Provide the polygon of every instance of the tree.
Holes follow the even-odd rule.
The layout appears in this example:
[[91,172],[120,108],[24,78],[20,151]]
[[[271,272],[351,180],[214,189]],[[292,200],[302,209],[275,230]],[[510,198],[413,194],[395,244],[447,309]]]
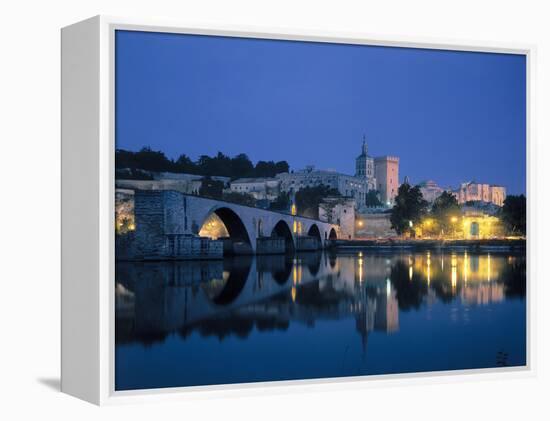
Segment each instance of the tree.
[[199,190],[199,195],[205,197],[216,199],[221,199],[223,195],[224,182],[215,180],[208,176],[201,179],[201,186]]
[[519,235],[526,235],[526,197],[522,194],[520,195],[510,195],[506,197],[502,208],[500,214],[503,223],[509,233]]
[[282,192],[278,195],[278,196],[276,200],[270,203],[270,208],[271,210],[282,211],[288,211],[290,207],[290,199],[288,193]]
[[392,228],[400,235],[406,232],[414,233],[413,226],[421,221],[423,217],[427,212],[428,206],[428,202],[424,200],[421,192],[418,186],[412,187],[407,183],[403,183],[398,190],[398,194],[395,198],[395,204],[392,209],[390,219]]
[[136,152],[120,149],[116,149],[115,162],[116,169],[123,169],[144,170],[154,172],[170,172],[194,174],[205,176],[225,176],[233,179],[245,177],[273,177],[278,174],[288,172],[290,167],[286,161],[258,161],[255,167],[246,154],[238,154],[232,158],[219,151],[215,156],[202,155],[195,161],[183,153],[175,161],[166,157],[162,151],[155,151],[148,147],[144,147],[140,151]]
[[448,191],[444,191],[440,196],[436,198],[432,206],[431,214],[440,228],[442,233],[448,235],[455,232],[458,220],[461,214],[461,209],[455,196]]
[[172,171],[176,168],[174,162],[167,158],[163,152],[153,150],[149,147],[145,147],[137,152],[128,151],[120,149],[117,149],[115,155],[115,167],[119,169],[127,168],[158,172],[167,171]]
[[289,168],[287,161],[280,161],[276,163],[273,161],[258,161],[254,168],[253,175],[255,177],[274,177],[278,174],[288,172]]
[[319,205],[324,198],[329,197],[341,197],[340,193],[335,189],[325,185],[319,185],[312,187],[305,187],[296,192],[295,199],[298,214],[305,217],[318,218],[319,216]]
[[236,178],[241,177],[247,177],[254,176],[254,167],[252,163],[246,154],[242,153],[231,159],[231,173],[229,176]]
[[255,197],[248,193],[231,192],[223,193],[223,200],[234,203],[247,206],[255,206],[256,202]]
[[179,172],[191,174],[196,174],[197,170],[196,164],[186,155],[182,153],[175,162],[176,171]]
[[366,199],[366,206],[373,207],[378,207],[383,205],[379,197],[379,192],[375,190],[371,190],[367,192]]

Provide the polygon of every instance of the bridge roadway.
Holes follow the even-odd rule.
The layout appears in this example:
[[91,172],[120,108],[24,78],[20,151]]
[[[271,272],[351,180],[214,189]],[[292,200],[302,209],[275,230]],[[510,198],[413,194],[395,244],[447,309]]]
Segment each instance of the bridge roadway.
[[198,234],[204,224],[212,214],[217,215],[225,226],[231,240],[244,246],[251,254],[255,254],[261,241],[272,238],[284,238],[286,251],[300,250],[300,244],[306,244],[302,240],[315,239],[319,249],[325,247],[329,241],[340,237],[340,225],[324,222],[319,220],[212,199],[191,195],[169,190],[160,190],[154,191],[136,190],[135,194],[136,242],[143,255],[153,255],[166,248],[167,237],[180,236],[187,237]]

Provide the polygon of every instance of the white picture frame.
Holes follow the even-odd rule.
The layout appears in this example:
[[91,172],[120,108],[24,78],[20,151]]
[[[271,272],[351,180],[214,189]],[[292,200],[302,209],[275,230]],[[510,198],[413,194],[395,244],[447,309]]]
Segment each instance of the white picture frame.
[[[261,394],[276,388],[278,394],[346,387],[372,387],[381,384],[409,384],[471,380],[475,378],[507,378],[531,376],[536,372],[533,342],[534,291],[536,287],[531,270],[534,254],[531,222],[535,220],[534,200],[530,193],[534,191],[534,145],[532,137],[533,75],[535,48],[531,45],[520,45],[398,38],[383,38],[362,34],[321,32],[232,26],[197,26],[150,19],[132,19],[98,16],[61,29],[62,57],[62,301],[62,368],[61,391],[98,405],[131,402],[190,398],[219,395]],[[525,367],[339,378],[335,379],[290,381],[129,391],[114,391],[114,229],[114,65],[114,33],[116,29],[145,31],[323,42],[518,54],[525,55],[527,66],[527,187],[528,209],[527,262],[527,363]]]

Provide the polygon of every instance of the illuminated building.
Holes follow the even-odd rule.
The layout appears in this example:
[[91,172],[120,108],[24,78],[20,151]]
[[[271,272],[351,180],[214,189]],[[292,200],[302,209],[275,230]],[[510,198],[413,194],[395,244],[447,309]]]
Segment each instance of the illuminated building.
[[473,182],[467,182],[460,185],[459,189],[453,192],[459,203],[460,204],[473,201],[479,201],[493,203],[499,206],[503,206],[506,195],[506,191],[505,187],[501,186],[477,183]]
[[325,198],[319,205],[319,220],[324,222],[333,223],[339,225],[340,229],[338,238],[352,239],[355,238],[355,231],[356,227],[355,216],[355,209],[356,203],[354,199],[336,198]]
[[377,189],[380,194],[380,199],[385,205],[389,206],[393,204],[394,199],[398,192],[399,182],[399,158],[391,156],[384,156],[375,158],[374,159],[375,177],[377,185]]
[[432,180],[422,181],[424,182],[419,183],[420,190],[424,199],[430,203],[432,203],[443,193],[444,189],[438,186],[436,182]]
[[462,237],[465,239],[487,239],[501,237],[504,235],[504,230],[500,221],[497,217],[486,214],[487,213],[472,211],[466,211],[462,218]]
[[323,185],[336,190],[344,197],[355,199],[356,207],[360,207],[365,204],[368,187],[368,183],[365,178],[353,176],[327,170],[317,170],[312,165],[305,169],[296,171],[289,173],[282,173],[275,176],[280,183],[280,191],[292,194],[306,187],[314,187]]

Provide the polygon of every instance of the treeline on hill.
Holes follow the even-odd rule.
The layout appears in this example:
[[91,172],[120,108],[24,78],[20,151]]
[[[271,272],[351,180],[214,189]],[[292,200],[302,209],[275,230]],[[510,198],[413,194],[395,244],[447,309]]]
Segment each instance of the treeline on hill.
[[139,170],[155,172],[164,172],[185,173],[206,176],[225,176],[234,179],[244,177],[273,177],[277,174],[290,171],[287,161],[259,161],[254,165],[246,154],[238,154],[232,158],[220,152],[215,156],[201,155],[195,162],[185,154],[180,155],[176,160],[170,159],[161,151],[155,151],[147,146],[136,152],[120,149],[116,149],[115,160],[116,170],[130,169],[132,174],[140,174]]

